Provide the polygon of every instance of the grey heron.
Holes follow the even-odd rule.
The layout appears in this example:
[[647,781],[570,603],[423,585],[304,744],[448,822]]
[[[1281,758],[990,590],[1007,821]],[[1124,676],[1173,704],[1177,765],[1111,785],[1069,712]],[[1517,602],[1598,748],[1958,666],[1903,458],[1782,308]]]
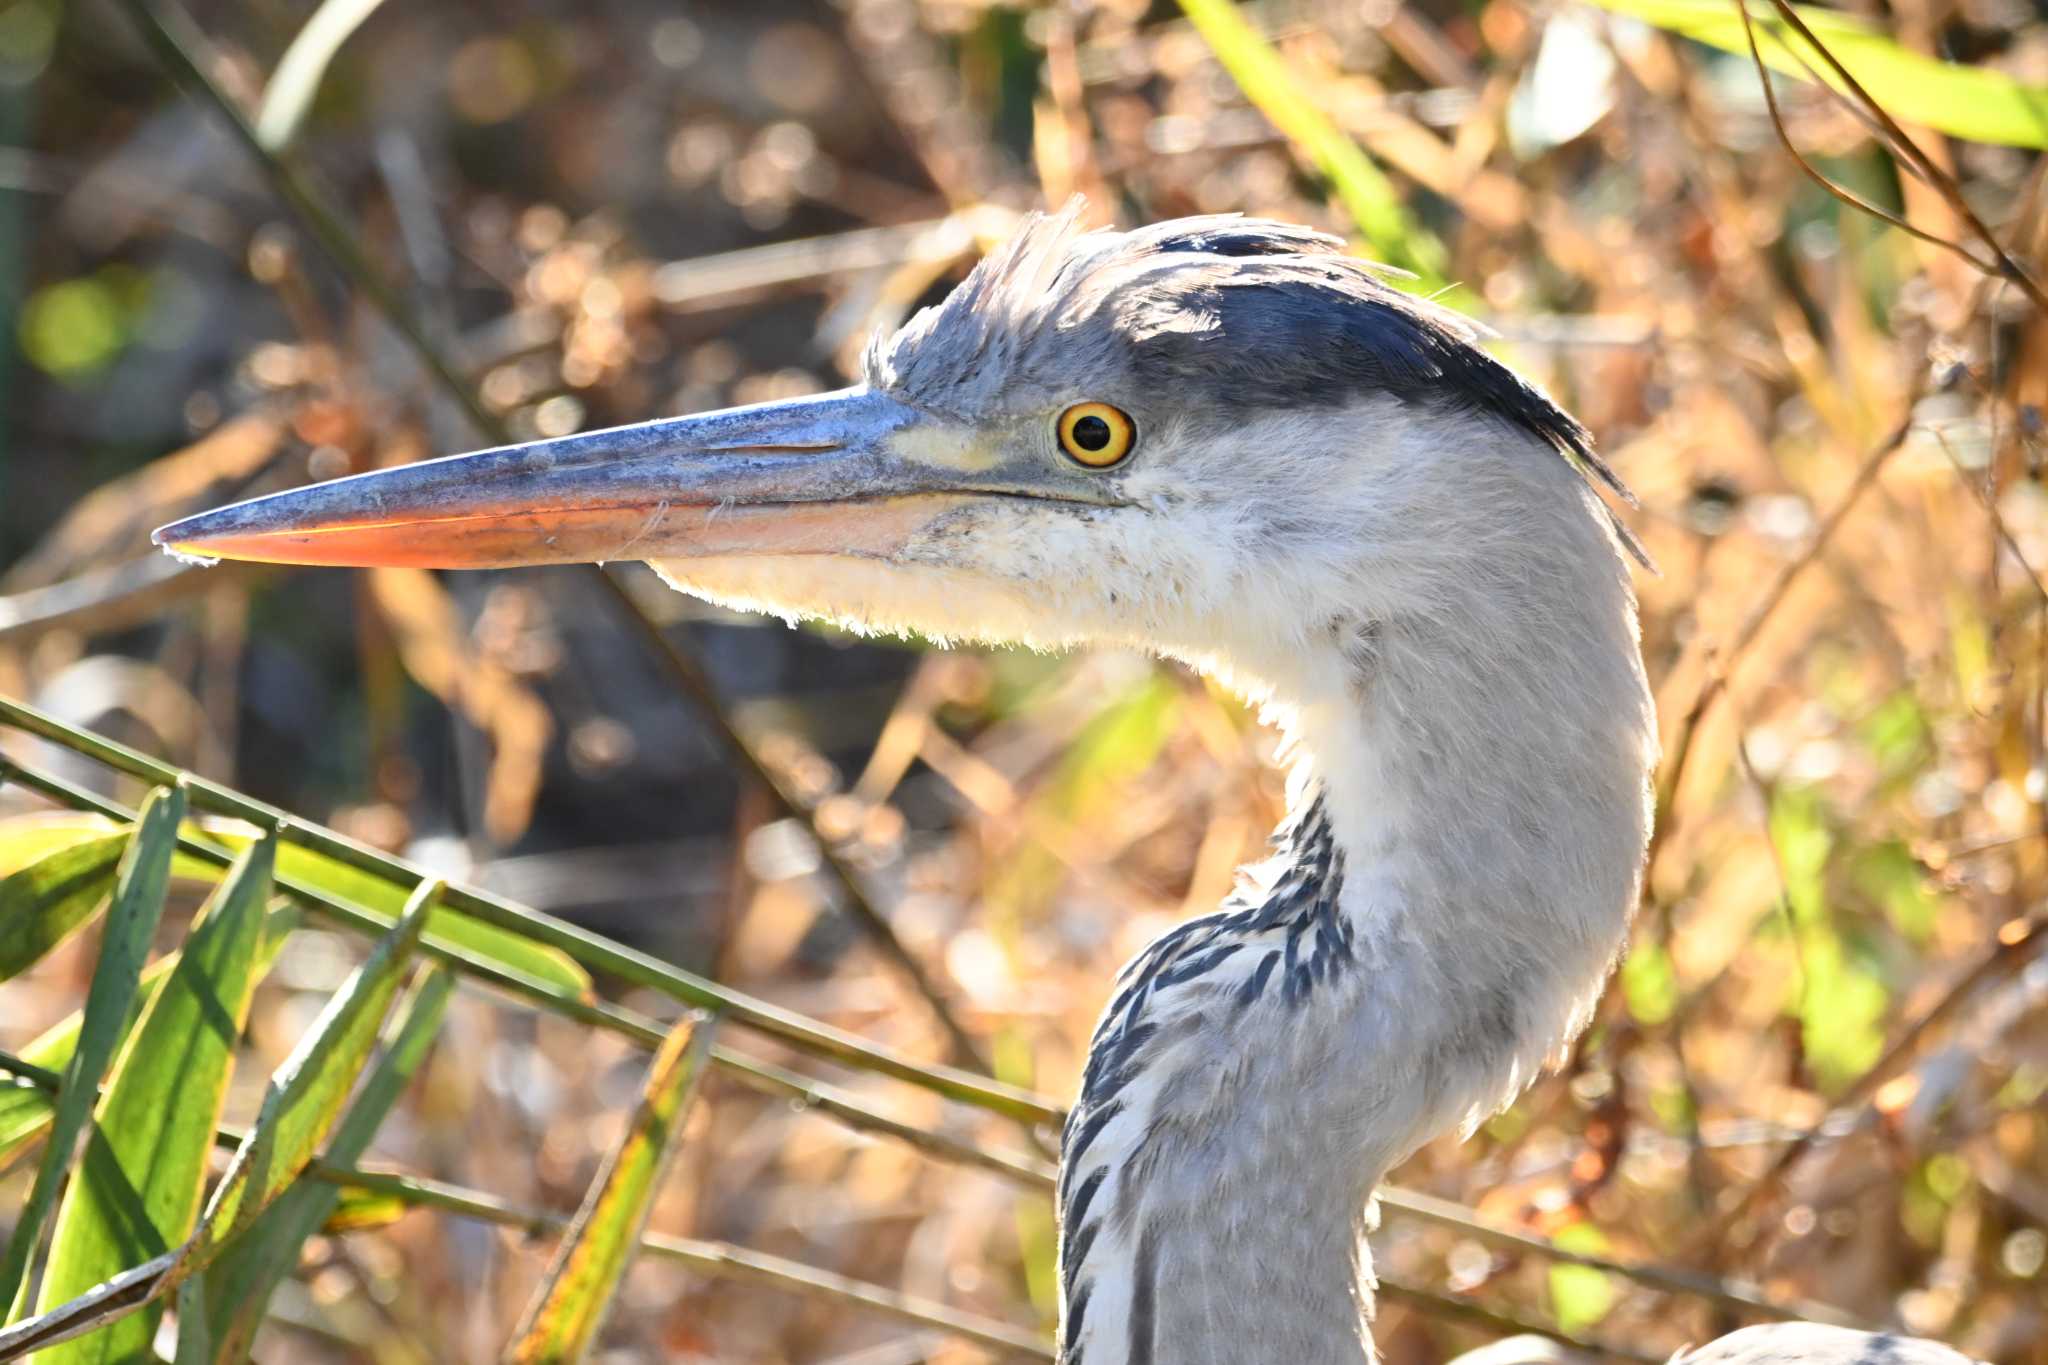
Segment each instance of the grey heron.
[[[945,299],[866,352],[864,383],[833,393],[571,436],[361,475],[216,510],[159,530],[157,540],[179,554],[305,564],[482,567],[643,558],[677,588],[728,606],[876,631],[1055,648],[1127,644],[1187,662],[1257,700],[1291,746],[1291,815],[1229,903],[1166,933],[1126,967],[1098,1026],[1061,1147],[1060,1350],[1066,1365],[1338,1364],[1369,1359],[1373,1276],[1365,1239],[1376,1182],[1425,1141],[1496,1113],[1583,1029],[1623,942],[1643,874],[1657,729],[1639,650],[1628,535],[1595,490],[1626,495],[1579,423],[1483,350],[1463,317],[1394,289],[1333,238],[1296,226],[1224,216],[1177,220],[1130,232],[1082,231],[1072,211],[1033,218]],[[1822,1329],[1741,1332],[1702,1361],[1960,1361],[1943,1347]]]

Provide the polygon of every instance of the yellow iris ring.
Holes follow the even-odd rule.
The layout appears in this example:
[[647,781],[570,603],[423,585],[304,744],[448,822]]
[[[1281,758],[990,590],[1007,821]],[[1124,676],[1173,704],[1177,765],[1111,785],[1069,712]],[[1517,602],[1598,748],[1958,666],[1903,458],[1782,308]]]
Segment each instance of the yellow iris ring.
[[[1092,468],[1106,468],[1117,464],[1129,454],[1135,442],[1135,427],[1128,415],[1108,404],[1092,402],[1071,406],[1060,415],[1057,426],[1060,446],[1066,455],[1077,462]],[[1107,427],[1107,438],[1103,439],[1103,427]]]

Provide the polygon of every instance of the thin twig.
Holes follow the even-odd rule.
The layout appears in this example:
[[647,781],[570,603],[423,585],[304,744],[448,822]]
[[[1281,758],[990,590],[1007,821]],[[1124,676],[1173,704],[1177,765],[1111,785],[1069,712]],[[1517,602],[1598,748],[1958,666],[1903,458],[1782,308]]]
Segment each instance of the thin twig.
[[[392,326],[437,384],[458,403],[477,429],[496,444],[511,444],[511,434],[436,346],[394,288],[381,276],[307,180],[263,142],[228,95],[207,75],[198,55],[206,42],[189,17],[166,0],[120,0],[154,52],[175,77],[214,109],[275,191],[303,221],[320,247]],[[604,570],[587,565],[626,620],[637,625],[656,657],[755,781],[763,783],[785,814],[808,820],[808,815],[777,783],[735,728],[701,668],[659,629]],[[958,1021],[947,998],[870,901],[842,857],[820,835],[819,844],[852,916],[910,982],[938,1019],[956,1060],[985,1073],[989,1068],[973,1038]]]
[[1896,150],[1918,166],[1929,184],[1939,192],[1952,210],[1974,231],[1999,263],[1995,275],[2018,285],[2040,309],[2048,313],[2048,296],[2028,272],[2011,256],[1963,195],[1954,178],[1919,147],[1826,45],[1819,40],[1788,0],[1771,0],[1785,21],[1813,47],[1894,141]]
[[1606,1357],[1649,1365],[1662,1365],[1669,1357],[1589,1339],[1555,1326],[1546,1326],[1472,1301],[1422,1288],[1396,1277],[1381,1274],[1376,1278],[1379,1296],[1436,1317],[1481,1327],[1505,1336],[1536,1335]]
[[[918,1325],[942,1330],[1006,1353],[1044,1360],[1052,1360],[1051,1344],[1028,1330],[793,1261],[723,1243],[653,1234],[640,1240],[642,1254],[675,1261],[716,1278],[745,1280],[865,1308]],[[361,1189],[412,1205],[426,1207],[543,1236],[559,1235],[571,1222],[566,1216],[513,1206],[487,1193],[400,1174],[331,1166],[315,1161],[306,1174],[325,1183]]]
[[2048,605],[2048,587],[2006,522],[1993,493],[1971,477],[1944,432],[1937,428],[1931,433],[1944,452],[1957,475],[1958,481],[1968,488],[1985,513],[1995,536],[2027,576],[2029,586],[2038,601]]
[[781,781],[735,727],[715,685],[695,657],[675,647],[609,570],[587,566],[630,626],[636,628],[675,687],[691,700],[728,752],[773,800],[782,816],[797,818],[809,828],[847,911],[928,1004],[947,1035],[954,1058],[984,1073],[990,1070],[977,1045],[957,1019],[945,995],[864,892],[851,868],[816,825],[814,813]]
[[883,1115],[831,1086],[745,1056],[714,1047],[712,1058],[735,1080],[760,1092],[789,1099],[801,1108],[825,1114],[852,1129],[891,1136],[940,1160],[980,1167],[1026,1188],[1050,1191],[1056,1179],[1056,1168],[1049,1162],[1030,1155],[982,1147]]
[[[1758,74],[1769,116],[1781,143],[1803,173],[1826,192],[1840,201],[1928,243],[1951,251],[1982,272],[1995,276],[2001,273],[1999,264],[1976,255],[1963,244],[1920,228],[1903,217],[1838,183],[1813,166],[1794,143],[1782,117],[1771,76],[1762,59],[1756,37],[1754,21],[1745,0],[1736,0],[1736,6],[1742,19],[1752,61]],[[1912,163],[1914,171],[1919,174],[1918,163]]]
[[168,1288],[165,1277],[176,1268],[186,1248],[182,1245],[105,1280],[77,1298],[0,1330],[0,1363],[20,1359],[36,1351],[79,1336],[140,1310]]
[[1813,1299],[1777,1300],[1751,1282],[1691,1269],[1624,1260],[1566,1249],[1552,1240],[1506,1228],[1480,1219],[1458,1204],[1411,1190],[1389,1186],[1377,1195],[1383,1208],[1457,1230],[1473,1239],[1563,1264],[1578,1265],[1619,1276],[1659,1290],[1704,1300],[1743,1314],[1781,1320],[1806,1320],[1869,1330],[1871,1325],[1839,1307]]
[[[1951,984],[1938,999],[1887,1048],[1881,1057],[1849,1086],[1836,1108],[1860,1107],[1915,1056],[1926,1036],[1958,1012],[1984,983],[2019,966],[2048,941],[2048,907],[2009,922],[1998,931],[1997,942]],[[1799,1132],[1735,1205],[1702,1232],[1691,1250],[1696,1254],[1724,1245],[1732,1228],[1748,1217],[1782,1188],[1786,1178],[1823,1134],[1823,1123]]]
[[1670,751],[1664,779],[1657,798],[1657,818],[1650,842],[1645,883],[1646,897],[1656,855],[1668,833],[1680,782],[1686,771],[1696,737],[1704,719],[1737,671],[1767,623],[1786,599],[1794,582],[1820,557],[1845,520],[1913,430],[1920,391],[1909,394],[1906,415],[1864,461],[1850,485],[1798,555],[1787,563],[1753,608],[1709,678],[1702,685],[1684,719]]
[[[153,553],[145,557],[89,569],[64,580],[0,598],[0,639],[22,643],[59,628],[89,634],[118,630],[154,618],[173,600],[224,585],[229,579],[204,577],[196,567]],[[247,578],[247,568],[263,572],[259,566],[237,566],[238,576]]]
[[990,204],[940,218],[896,225],[858,228],[832,234],[746,247],[667,263],[656,271],[653,282],[654,298],[666,308],[684,310],[716,304],[779,287],[820,281],[853,273],[888,269],[910,263],[944,264],[974,250],[977,239],[1007,236],[1015,224],[1015,214]]
[[162,0],[119,0],[147,44],[176,81],[213,108],[276,193],[303,222],[321,248],[386,319],[442,387],[460,403],[478,429],[493,434],[501,425],[431,342],[398,292],[383,278],[303,176],[265,148],[241,110],[207,74],[199,56],[207,42],[187,13]]
[[[1988,274],[2016,284],[2041,311],[2048,312],[2048,294],[2008,251],[1973,209],[1952,176],[1929,157],[1809,27],[1789,0],[1770,0],[1780,17],[1814,49],[1865,111],[1881,125],[1896,157],[1909,162],[1991,253],[1992,262],[1984,262],[1958,245],[1922,232],[1838,188],[1807,167],[1830,192],[1933,243],[1950,248]],[[1750,41],[1752,56],[1762,70],[1746,0],[1735,0]],[[1763,83],[1780,136],[1791,149],[1766,77]]]

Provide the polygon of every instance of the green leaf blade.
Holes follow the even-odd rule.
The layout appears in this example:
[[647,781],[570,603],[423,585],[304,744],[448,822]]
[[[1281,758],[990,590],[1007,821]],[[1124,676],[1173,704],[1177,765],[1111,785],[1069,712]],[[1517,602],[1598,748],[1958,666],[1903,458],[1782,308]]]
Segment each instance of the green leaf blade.
[[[244,1360],[273,1292],[296,1267],[304,1241],[322,1229],[345,1191],[327,1183],[299,1182],[234,1238],[207,1273],[206,1317],[213,1361]],[[399,1006],[389,1045],[346,1114],[336,1126],[324,1155],[327,1162],[351,1166],[358,1161],[412,1078],[437,1035],[455,982],[449,970],[436,964],[424,970]]]
[[299,1176],[331,1129],[349,1093],[365,1065],[441,888],[430,880],[415,892],[398,924],[378,942],[365,961],[334,996],[273,1079],[256,1122],[220,1182],[186,1254],[187,1273],[209,1264],[232,1236],[242,1231]]
[[597,1340],[623,1277],[637,1250],[663,1176],[677,1146],[683,1117],[709,1054],[714,1021],[688,1015],[671,1032],[651,1064],[635,1117],[592,1188],[505,1358],[512,1365],[554,1365],[582,1360]]
[[[597,998],[590,973],[568,953],[516,929],[493,924],[468,913],[440,907],[430,921],[425,941],[431,946],[455,950],[524,979],[567,992],[587,1002]],[[357,868],[325,852],[284,842],[277,851],[276,882],[283,892],[310,891],[361,910],[387,924],[395,923],[418,880],[415,876],[399,881]],[[0,823],[0,873],[15,872],[40,858],[126,829],[95,815],[59,812]],[[257,837],[247,824],[191,821],[180,831],[184,836],[238,854],[250,847]],[[181,851],[172,864],[175,877],[212,884],[224,877],[227,868]]]
[[1338,127],[1303,93],[1304,84],[1230,0],[1180,0],[1181,8],[1246,96],[1326,177],[1367,243],[1385,261],[1415,273],[1420,291],[1432,292],[1444,285],[1449,256],[1440,240],[1412,219],[1392,182],[1354,141]]
[[[587,1001],[596,998],[591,975],[564,951],[511,930],[485,923],[476,917],[442,907],[434,911],[424,935],[430,945],[456,948],[525,978],[568,990]],[[280,849],[278,868],[280,881],[307,886],[396,923],[414,888],[365,872],[320,852],[289,844]],[[231,845],[246,841],[246,836],[226,836],[221,840]]]
[[[36,1086],[0,1087],[0,1165],[4,1165],[48,1128],[56,1107],[55,1097]],[[59,1021],[20,1052],[23,1059],[47,1070],[62,1072],[75,1051],[83,1024],[82,1010]],[[115,1049],[116,1054],[183,955],[173,951],[149,966],[142,974],[141,986],[122,1025]],[[259,980],[266,975],[287,938],[301,923],[302,915],[294,905],[268,911],[255,976]],[[175,874],[179,859],[172,860]]]
[[92,838],[48,852],[0,881],[0,983],[27,969],[74,934],[107,902],[129,834],[121,832]]
[[11,1322],[25,1309],[29,1265],[78,1140],[90,1116],[103,1077],[124,1029],[163,907],[178,827],[186,808],[183,788],[158,788],[151,793],[140,812],[136,832],[121,859],[98,961],[83,1014],[78,1045],[63,1069],[63,1084],[53,1114],[51,1136],[27,1200],[0,1265],[0,1309]]
[[[187,1238],[197,1217],[210,1152],[255,982],[276,845],[272,837],[247,850],[198,917],[186,948],[147,1008],[112,1073],[97,1109],[84,1163],[74,1175],[60,1209],[40,1298],[45,1310],[76,1298],[98,1283],[173,1248]],[[44,1365],[97,1365],[147,1359],[163,1307],[156,1304],[42,1354]]]

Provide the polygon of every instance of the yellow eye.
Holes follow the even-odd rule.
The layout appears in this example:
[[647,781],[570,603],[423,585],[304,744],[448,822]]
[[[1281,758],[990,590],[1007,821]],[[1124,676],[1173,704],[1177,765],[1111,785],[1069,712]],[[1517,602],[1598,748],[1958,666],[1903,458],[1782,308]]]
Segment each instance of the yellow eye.
[[1070,458],[1092,468],[1108,468],[1127,457],[1135,444],[1136,430],[1131,418],[1119,409],[1104,403],[1090,402],[1072,406],[1061,413],[1057,425],[1060,447]]

